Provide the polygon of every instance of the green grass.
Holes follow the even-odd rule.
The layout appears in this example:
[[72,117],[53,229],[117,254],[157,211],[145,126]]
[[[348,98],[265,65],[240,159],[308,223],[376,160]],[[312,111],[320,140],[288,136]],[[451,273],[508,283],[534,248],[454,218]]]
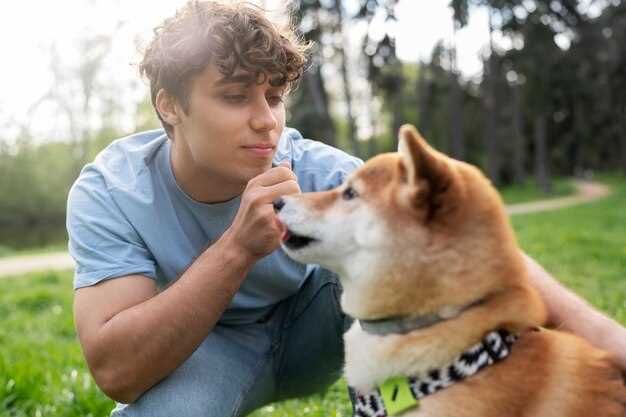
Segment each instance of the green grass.
[[102,395],[87,372],[74,331],[72,317],[72,289],[70,273],[38,273],[19,277],[0,280],[0,416],[5,417],[63,417],[108,416],[113,404]]
[[566,196],[573,194],[576,190],[573,181],[567,178],[557,178],[553,180],[553,189],[550,194],[546,194],[537,187],[536,183],[532,181],[528,181],[523,184],[501,187],[499,191],[503,199],[506,204],[514,204],[528,202],[536,200],[548,199]]
[[[71,273],[41,273],[0,280],[0,417],[74,417],[83,416],[101,417],[108,416],[113,405],[95,386],[85,367],[73,328],[71,312]],[[513,217],[513,221],[521,246],[558,278],[607,314],[626,325],[626,181],[612,178],[604,178],[615,190],[613,195],[598,202],[553,212]],[[344,382],[340,381],[323,395],[271,405],[254,413],[253,417],[295,417],[350,416],[350,408]]]
[[604,177],[603,181],[612,187],[614,194],[599,201],[562,210],[513,217],[513,224],[518,236],[520,246],[563,283],[574,290],[604,312],[626,325],[626,181],[613,177]]

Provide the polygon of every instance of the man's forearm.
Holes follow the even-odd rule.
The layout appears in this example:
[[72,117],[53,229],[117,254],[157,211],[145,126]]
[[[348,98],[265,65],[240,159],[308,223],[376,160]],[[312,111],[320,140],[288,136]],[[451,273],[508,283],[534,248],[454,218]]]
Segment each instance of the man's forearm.
[[99,383],[108,395],[121,402],[131,402],[182,364],[195,350],[205,338],[226,309],[240,286],[253,262],[224,242],[218,241],[201,255],[172,286],[146,301],[121,312],[106,322],[99,331],[98,345],[102,347],[98,356],[100,360],[97,367],[102,370]]
[[601,313],[580,297],[560,284],[536,262],[528,256],[524,254],[530,278],[534,286],[540,293],[547,306],[549,314],[549,324],[555,328],[572,332],[586,339],[595,346],[613,353],[622,369],[626,370],[626,329],[618,323]]

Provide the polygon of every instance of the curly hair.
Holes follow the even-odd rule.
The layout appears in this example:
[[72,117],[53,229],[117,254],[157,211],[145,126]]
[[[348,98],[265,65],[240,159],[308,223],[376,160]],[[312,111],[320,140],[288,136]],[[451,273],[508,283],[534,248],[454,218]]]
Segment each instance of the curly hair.
[[[179,100],[184,111],[188,112],[190,82],[210,64],[215,65],[222,75],[230,78],[238,69],[253,74],[258,83],[264,83],[268,74],[272,77],[270,81],[272,85],[286,85],[288,90],[294,89],[305,68],[310,44],[303,41],[291,25],[280,29],[267,18],[263,9],[250,3],[244,2],[227,3],[218,1],[203,1],[193,0],[188,2],[171,17],[154,29],[154,37],[145,50],[139,66],[140,75],[149,81],[152,103],[156,111],[156,95],[162,89]],[[174,129],[156,112],[168,134]]]

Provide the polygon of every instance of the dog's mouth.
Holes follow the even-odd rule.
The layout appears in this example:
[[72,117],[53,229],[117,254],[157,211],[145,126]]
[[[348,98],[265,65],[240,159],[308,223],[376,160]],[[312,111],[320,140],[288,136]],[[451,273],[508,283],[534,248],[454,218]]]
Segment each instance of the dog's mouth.
[[283,235],[282,239],[283,243],[288,249],[295,250],[301,249],[319,240],[308,236],[295,233],[287,228]]

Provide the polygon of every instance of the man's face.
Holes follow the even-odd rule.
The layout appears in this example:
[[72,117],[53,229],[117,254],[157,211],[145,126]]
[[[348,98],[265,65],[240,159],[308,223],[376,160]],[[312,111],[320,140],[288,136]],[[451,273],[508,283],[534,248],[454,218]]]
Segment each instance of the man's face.
[[264,84],[257,84],[255,76],[244,72],[238,72],[226,79],[213,65],[209,65],[190,85],[188,111],[181,116],[181,123],[175,128],[175,140],[187,155],[188,163],[194,164],[194,168],[204,173],[231,183],[245,183],[270,168],[279,138],[285,126],[284,86],[271,86],[268,78]]

